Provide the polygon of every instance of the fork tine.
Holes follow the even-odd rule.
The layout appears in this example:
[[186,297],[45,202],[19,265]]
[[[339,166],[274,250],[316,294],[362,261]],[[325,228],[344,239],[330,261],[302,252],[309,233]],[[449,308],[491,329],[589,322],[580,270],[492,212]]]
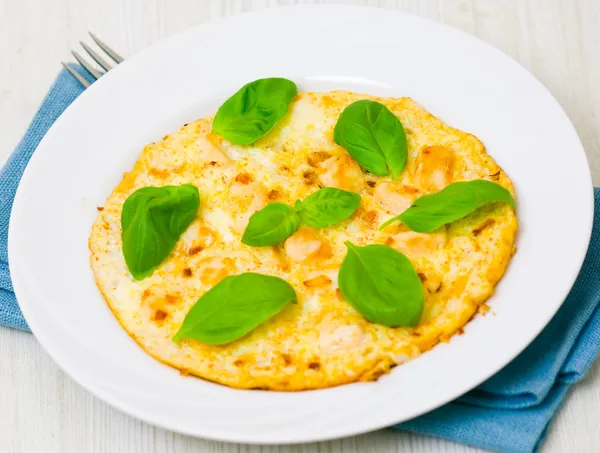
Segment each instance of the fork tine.
[[90,86],[90,83],[77,72],[65,63],[61,62],[62,66],[75,78],[86,88]]
[[95,79],[99,79],[102,75],[103,74],[96,69],[84,59],[75,51],[72,51],[72,53],[75,58]]
[[82,46],[87,53],[105,70],[108,71],[113,67],[109,64],[99,55],[92,49],[87,45],[84,42],[80,41],[81,46]]
[[114,60],[117,64],[122,62],[124,59],[118,54],[109,47],[107,45],[91,32],[89,32],[89,34],[99,47]]

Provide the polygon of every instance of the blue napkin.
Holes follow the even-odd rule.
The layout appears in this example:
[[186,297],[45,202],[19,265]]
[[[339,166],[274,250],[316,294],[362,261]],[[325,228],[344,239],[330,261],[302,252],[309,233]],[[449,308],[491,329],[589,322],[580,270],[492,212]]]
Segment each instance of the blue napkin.
[[[491,379],[457,400],[427,414],[399,425],[395,428],[422,434],[436,436],[482,448],[505,453],[529,453],[538,451],[545,437],[548,428],[570,386],[582,378],[590,368],[600,349],[600,211],[600,189],[595,189],[595,219],[592,240],[579,277],[563,306],[539,337],[516,359]],[[29,329],[19,309],[11,285],[7,261],[7,231],[10,212],[16,189],[22,173],[37,145],[47,130],[63,111],[84,89],[64,69],[59,75],[25,135],[4,168],[0,172],[0,324],[25,330]],[[76,67],[79,72],[88,77],[81,68]]]

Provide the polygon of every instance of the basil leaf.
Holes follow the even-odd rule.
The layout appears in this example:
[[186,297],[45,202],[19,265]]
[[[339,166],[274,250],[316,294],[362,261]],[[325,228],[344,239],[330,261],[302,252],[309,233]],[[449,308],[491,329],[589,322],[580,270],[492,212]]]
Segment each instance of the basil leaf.
[[297,201],[294,207],[295,212],[299,215],[303,223],[313,228],[324,228],[335,224],[351,216],[356,210],[360,204],[361,198],[358,194],[331,187],[321,189],[307,197],[303,202]]
[[186,316],[180,328],[172,339],[177,342],[184,338],[193,339],[206,344],[217,345],[229,343],[244,336],[264,322],[278,313],[290,302],[296,303],[297,297],[294,290],[289,283],[279,278],[255,273],[244,273],[239,275],[226,277],[201,297],[190,310]]
[[225,102],[218,110],[213,120],[212,131],[219,134],[232,143],[242,145],[252,144],[265,135],[272,129],[274,125],[286,115],[290,103],[297,94],[297,89],[295,83],[283,78],[266,78],[254,81],[245,85]]
[[397,179],[406,166],[408,151],[406,137],[403,126],[397,117],[383,105],[377,102],[369,100],[359,100],[346,107],[340,116],[334,129],[334,141],[347,150],[350,155],[366,170],[378,176],[385,176],[390,172],[393,179]]
[[380,228],[381,229],[396,221],[400,221],[413,231],[426,233],[434,231],[444,225],[463,218],[485,204],[496,202],[504,202],[510,205],[513,209],[516,207],[514,199],[508,190],[496,183],[485,180],[475,180],[466,182],[454,182],[442,190],[434,194],[424,196],[416,200],[411,207],[399,215],[385,222]]
[[346,241],[348,252],[341,266],[338,277],[339,287],[345,300],[369,321],[390,327],[411,326],[418,324],[423,310],[424,300],[424,292],[422,284],[409,259],[401,253],[388,246],[379,244],[359,247]]
[[289,205],[281,203],[270,203],[261,210],[252,215],[242,237],[242,243],[251,246],[257,246],[257,247],[278,245],[297,231],[300,225],[300,218]]
[[188,184],[178,186],[148,187],[137,190],[126,199],[123,206],[121,217],[123,252],[126,263],[132,275],[136,280],[140,280],[152,274],[155,269],[169,256],[179,238],[195,218],[200,204],[198,189],[194,185]]

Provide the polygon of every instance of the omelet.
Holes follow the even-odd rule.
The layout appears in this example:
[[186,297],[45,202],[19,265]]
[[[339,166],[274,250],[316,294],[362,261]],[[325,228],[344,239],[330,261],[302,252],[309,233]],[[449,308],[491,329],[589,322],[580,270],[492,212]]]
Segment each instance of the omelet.
[[[427,234],[410,231],[400,222],[380,230],[380,224],[404,211],[419,197],[437,192],[453,182],[483,179],[496,182],[515,194],[509,177],[486,152],[482,143],[474,136],[448,126],[408,98],[380,98],[344,91],[298,93],[287,114],[268,134],[251,146],[235,146],[211,131],[212,117],[201,118],[145,147],[133,168],[100,208],[89,239],[90,260],[97,285],[120,324],[145,351],[158,360],[187,374],[236,388],[293,391],[324,388],[355,382],[375,380],[390,369],[414,358],[461,331],[493,293],[515,249],[517,218],[512,208],[504,203],[489,204],[460,220]],[[343,298],[338,287],[338,272],[346,253],[345,240],[357,245],[386,244],[405,254],[411,261],[425,289],[424,311],[418,326],[393,328],[369,322]],[[280,277],[293,286],[299,302],[291,305],[247,335],[226,345],[207,345],[187,338],[178,343],[171,341],[194,302],[225,277],[246,272],[255,272]],[[137,281],[130,275],[123,256],[120,218],[124,200],[136,190],[148,186],[180,185],[188,182],[198,187],[202,207],[169,256],[150,277]],[[367,173],[333,139],[333,129],[342,110],[352,102],[368,98],[383,104],[400,119],[406,132],[409,154],[406,168],[397,181]],[[302,228],[277,247],[248,247],[240,241],[251,215],[273,201],[292,204],[323,187],[335,187],[360,194],[361,204],[353,216],[327,229]]]

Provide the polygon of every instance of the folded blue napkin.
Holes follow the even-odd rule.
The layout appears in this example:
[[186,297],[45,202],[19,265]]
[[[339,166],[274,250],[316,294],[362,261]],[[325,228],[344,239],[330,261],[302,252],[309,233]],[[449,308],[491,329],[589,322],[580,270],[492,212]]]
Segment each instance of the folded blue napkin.
[[[570,386],[582,378],[590,368],[600,349],[600,233],[600,189],[595,189],[595,220],[591,243],[579,277],[562,307],[551,322],[533,343],[509,365],[482,385],[457,400],[427,414],[396,426],[395,428],[421,434],[435,436],[494,451],[506,453],[529,453],[538,451],[544,439],[549,426]],[[24,169],[39,142],[48,129],[69,104],[84,90],[64,69],[59,75],[22,140],[0,173],[0,324],[28,331],[27,325],[18,307],[12,288],[7,261],[7,238],[9,217],[16,189]],[[88,77],[80,67],[75,67],[81,74]]]

